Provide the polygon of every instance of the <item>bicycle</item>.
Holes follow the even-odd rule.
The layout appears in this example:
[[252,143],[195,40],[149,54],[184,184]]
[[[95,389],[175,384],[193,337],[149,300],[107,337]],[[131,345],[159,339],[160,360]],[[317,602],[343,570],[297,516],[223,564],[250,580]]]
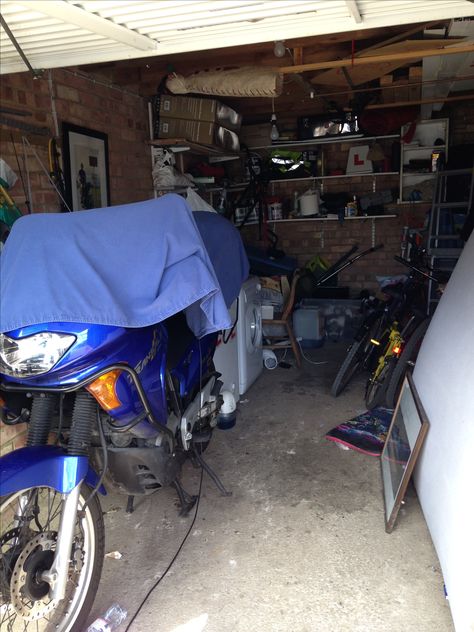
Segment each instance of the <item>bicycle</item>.
[[331,393],[334,397],[338,397],[357,373],[362,370],[372,370],[376,352],[376,348],[371,341],[374,337],[378,328],[378,324],[383,315],[384,310],[379,301],[375,297],[371,296],[362,301],[362,310],[366,315],[356,334],[352,343],[331,387]]
[[[374,370],[366,383],[365,402],[369,409],[379,406],[393,407],[396,401],[399,389],[408,365],[416,356],[423,337],[428,327],[429,319],[425,307],[421,307],[420,294],[423,299],[424,306],[426,306],[425,293],[425,280],[430,279],[438,283],[438,279],[401,257],[395,256],[395,260],[411,269],[410,274],[402,285],[400,295],[386,323],[386,327],[381,331],[379,336],[374,336],[370,343],[383,350],[379,356]],[[424,254],[422,250],[416,250],[416,259],[418,264]]]
[[[355,375],[361,371],[368,371],[376,374],[377,382],[373,385],[369,385],[368,392],[370,403],[373,395],[380,391],[375,401],[382,400],[381,384],[384,382],[392,362],[386,366],[389,357],[396,355],[401,347],[397,342],[400,336],[398,327],[395,331],[394,323],[398,323],[409,309],[416,301],[420,284],[414,270],[420,270],[416,267],[405,281],[394,286],[387,287],[384,292],[389,298],[385,301],[380,301],[372,296],[362,302],[362,308],[366,313],[363,323],[359,328],[332,385],[331,394],[336,397],[340,395]],[[418,262],[422,260],[423,252],[413,241],[411,250],[412,260]],[[407,260],[398,258],[405,264]],[[420,320],[426,316],[421,313]],[[408,335],[408,331],[404,331],[403,335]],[[390,337],[392,326],[394,330]],[[398,338],[395,333],[399,334]]]

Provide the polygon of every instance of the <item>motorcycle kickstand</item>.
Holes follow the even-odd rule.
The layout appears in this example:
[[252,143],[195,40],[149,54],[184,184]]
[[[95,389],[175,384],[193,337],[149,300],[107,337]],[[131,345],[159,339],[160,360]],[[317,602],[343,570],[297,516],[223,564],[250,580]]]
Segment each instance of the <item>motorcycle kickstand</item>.
[[209,476],[215,484],[223,496],[227,497],[232,496],[232,491],[227,491],[223,484],[217,475],[203,458],[201,452],[200,454],[194,445],[193,447],[193,454],[195,458],[201,467]]
[[175,479],[172,484],[178,494],[179,500],[181,506],[181,510],[178,515],[181,517],[185,517],[194,506],[199,496],[190,495],[183,487],[179,480]]
[[134,495],[128,495],[126,509],[126,513],[128,514],[132,514],[134,510]]

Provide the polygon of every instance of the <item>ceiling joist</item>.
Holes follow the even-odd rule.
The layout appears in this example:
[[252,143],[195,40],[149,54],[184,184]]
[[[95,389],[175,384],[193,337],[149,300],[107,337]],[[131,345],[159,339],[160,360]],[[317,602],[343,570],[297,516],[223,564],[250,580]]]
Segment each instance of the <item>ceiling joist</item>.
[[352,17],[357,24],[360,24],[362,21],[362,19],[356,0],[346,0],[346,4],[349,11]]
[[294,74],[304,72],[334,68],[339,68],[399,61],[411,61],[428,57],[458,54],[462,54],[474,52],[474,44],[465,44],[461,46],[448,46],[441,48],[428,49],[422,51],[418,50],[401,52],[397,53],[373,55],[364,57],[357,57],[350,59],[337,60],[279,67],[277,71],[283,74]]

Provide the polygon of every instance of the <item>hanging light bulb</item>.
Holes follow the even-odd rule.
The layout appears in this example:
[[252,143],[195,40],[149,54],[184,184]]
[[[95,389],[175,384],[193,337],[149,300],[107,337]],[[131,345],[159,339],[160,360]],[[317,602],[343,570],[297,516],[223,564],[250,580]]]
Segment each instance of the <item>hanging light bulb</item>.
[[281,58],[285,56],[286,52],[286,48],[284,44],[284,41],[275,41],[273,52],[274,54],[277,58]]
[[272,112],[271,121],[271,128],[270,137],[272,141],[274,141],[278,140],[280,135],[278,130],[277,123],[276,114]]

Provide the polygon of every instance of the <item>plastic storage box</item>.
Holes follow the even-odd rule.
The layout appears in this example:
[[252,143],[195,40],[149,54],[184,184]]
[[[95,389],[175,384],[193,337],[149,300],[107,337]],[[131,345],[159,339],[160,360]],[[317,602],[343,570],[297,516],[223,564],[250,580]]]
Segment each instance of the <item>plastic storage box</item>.
[[295,310],[292,317],[294,334],[296,338],[301,339],[300,343],[302,347],[311,348],[318,348],[323,346],[325,338],[325,333],[324,318],[322,311],[319,307],[304,306]]
[[[361,311],[361,301],[358,299],[303,299],[298,305],[293,315],[293,320],[295,336],[303,338],[302,342],[302,346],[322,346],[322,344],[314,344],[304,345],[306,329],[300,329],[301,333],[297,333],[297,328],[296,323],[310,322],[314,323],[315,319],[314,313],[317,309],[318,315],[318,323],[321,323],[322,332],[317,329],[312,330],[320,335],[308,339],[311,340],[328,339],[335,342],[340,340],[351,341],[355,334],[363,319]],[[311,313],[305,317],[305,312]],[[299,316],[297,312],[302,312]]]

